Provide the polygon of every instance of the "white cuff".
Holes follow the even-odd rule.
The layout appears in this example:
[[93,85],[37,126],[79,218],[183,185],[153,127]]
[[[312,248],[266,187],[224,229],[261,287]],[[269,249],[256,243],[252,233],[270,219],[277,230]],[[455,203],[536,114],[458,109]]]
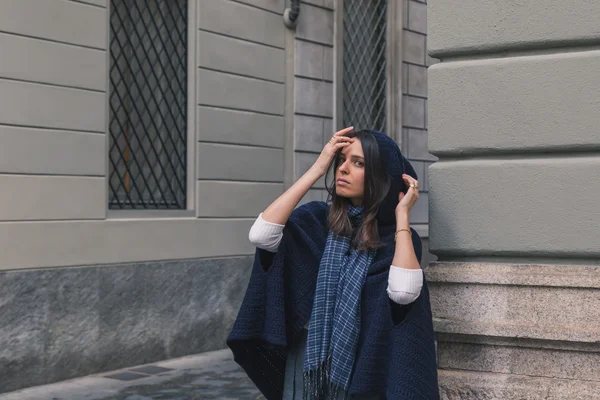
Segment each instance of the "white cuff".
[[268,222],[263,219],[261,213],[255,221],[249,233],[249,240],[257,247],[272,252],[276,252],[282,238],[285,225]]
[[387,293],[391,300],[399,304],[405,305],[414,302],[420,295],[423,283],[423,273],[422,269],[409,269],[398,267],[391,265],[389,275]]

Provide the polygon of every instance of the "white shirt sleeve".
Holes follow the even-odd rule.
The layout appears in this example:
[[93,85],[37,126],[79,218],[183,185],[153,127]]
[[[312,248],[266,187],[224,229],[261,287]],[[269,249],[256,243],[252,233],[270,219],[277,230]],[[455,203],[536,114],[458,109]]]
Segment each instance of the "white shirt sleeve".
[[422,269],[409,269],[393,266],[390,267],[387,292],[391,300],[402,305],[406,305],[415,301],[419,296],[421,292],[423,281],[423,273]]
[[[422,269],[407,269],[391,265],[389,275],[387,292],[391,300],[399,304],[405,305],[414,302],[419,296],[422,288],[423,280],[423,274]],[[283,236],[283,230],[285,225],[268,222],[263,219],[261,213],[255,221],[249,232],[249,240],[257,247],[270,252],[276,252]]]
[[268,222],[263,219],[261,213],[255,221],[249,232],[249,240],[257,247],[270,252],[276,252],[283,236],[283,230],[285,225]]

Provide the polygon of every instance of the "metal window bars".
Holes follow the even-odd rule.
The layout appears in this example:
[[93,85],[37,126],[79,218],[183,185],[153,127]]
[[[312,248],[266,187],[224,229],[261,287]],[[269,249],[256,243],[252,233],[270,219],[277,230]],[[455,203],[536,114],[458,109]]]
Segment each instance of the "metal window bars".
[[188,11],[187,0],[110,0],[110,56],[109,125],[110,137],[109,160],[109,209],[186,209],[187,141],[187,38]]
[[386,128],[386,42],[387,0],[344,0],[343,25],[343,126],[353,126],[358,129],[372,129],[384,132]]

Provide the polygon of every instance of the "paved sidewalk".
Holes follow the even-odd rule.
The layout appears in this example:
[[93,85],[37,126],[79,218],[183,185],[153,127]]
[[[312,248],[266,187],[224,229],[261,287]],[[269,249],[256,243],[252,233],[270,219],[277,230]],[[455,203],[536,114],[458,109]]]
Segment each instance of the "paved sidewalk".
[[0,395],[0,400],[198,400],[202,399],[237,400],[264,400],[264,398],[245,374],[233,361],[230,350],[212,352],[154,363],[145,366],[135,367],[85,377],[48,385],[40,386]]

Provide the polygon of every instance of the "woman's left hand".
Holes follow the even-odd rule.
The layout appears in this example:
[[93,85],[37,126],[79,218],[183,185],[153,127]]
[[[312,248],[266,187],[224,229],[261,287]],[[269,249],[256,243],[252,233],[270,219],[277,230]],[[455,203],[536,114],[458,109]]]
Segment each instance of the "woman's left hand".
[[406,174],[402,174],[402,178],[408,187],[408,190],[406,194],[401,192],[399,196],[399,202],[396,208],[396,214],[397,218],[401,213],[409,214],[419,197],[418,185],[418,181],[412,177]]

